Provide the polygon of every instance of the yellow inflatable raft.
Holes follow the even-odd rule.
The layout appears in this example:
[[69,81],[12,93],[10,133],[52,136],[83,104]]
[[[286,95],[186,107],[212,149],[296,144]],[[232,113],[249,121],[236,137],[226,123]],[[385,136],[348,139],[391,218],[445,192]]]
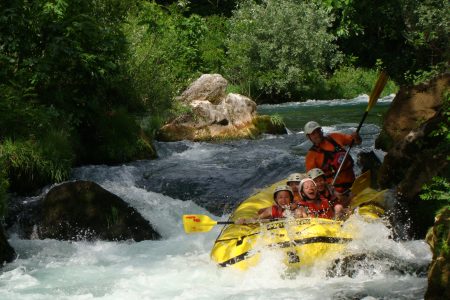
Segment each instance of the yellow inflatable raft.
[[[318,258],[343,251],[347,243],[354,238],[354,229],[343,227],[344,222],[318,218],[312,218],[298,219],[290,218],[258,224],[242,225],[233,224],[238,218],[255,218],[259,209],[274,205],[273,196],[274,188],[280,184],[284,184],[287,180],[283,180],[268,187],[253,195],[241,203],[231,216],[229,222],[218,222],[227,224],[223,229],[215,242],[211,252],[211,258],[221,267],[231,266],[244,270],[257,264],[260,259],[261,249],[268,248],[276,248],[284,252],[284,263],[289,267],[300,267],[313,264]],[[370,174],[366,173],[356,179],[351,192],[356,194],[353,198],[350,206],[353,211],[370,220],[377,219],[384,213],[383,204],[385,191],[375,191],[369,187]]]

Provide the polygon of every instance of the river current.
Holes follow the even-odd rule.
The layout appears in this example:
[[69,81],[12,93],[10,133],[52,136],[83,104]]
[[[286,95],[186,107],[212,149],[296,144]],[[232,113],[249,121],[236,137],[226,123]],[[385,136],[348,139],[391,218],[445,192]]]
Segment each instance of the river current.
[[[219,268],[210,260],[209,252],[221,228],[217,225],[211,232],[187,235],[183,230],[181,216],[185,214],[206,214],[217,220],[226,220],[228,215],[240,202],[259,189],[283,178],[293,172],[304,172],[304,157],[311,144],[305,137],[302,127],[308,120],[315,120],[322,124],[325,132],[335,131],[348,132],[355,130],[367,104],[368,96],[361,96],[350,100],[312,101],[275,105],[263,105],[258,108],[259,114],[276,114],[281,115],[290,134],[277,136],[266,135],[258,139],[209,143],[184,141],[169,143],[156,143],[159,159],[135,162],[118,166],[85,166],[73,170],[72,180],[81,179],[94,181],[121,197],[148,219],[162,236],[159,241],[127,242],[73,242],[50,240],[22,240],[12,230],[9,241],[19,255],[17,259],[0,270],[0,299],[238,299],[422,299],[427,287],[426,268],[431,259],[430,249],[423,240],[393,239],[390,227],[382,223],[365,223],[355,217],[351,222],[359,222],[362,229],[360,239],[352,241],[348,246],[348,252],[366,255],[344,268],[338,264],[331,268],[329,263],[319,262],[313,267],[302,270],[295,276],[287,276],[278,253],[269,250],[262,253],[262,263],[244,273],[230,268]],[[358,152],[374,150],[377,156],[382,160],[385,153],[372,147],[380,131],[381,117],[391,103],[393,95],[379,100],[361,130],[363,144],[351,150],[351,155],[356,159]]]

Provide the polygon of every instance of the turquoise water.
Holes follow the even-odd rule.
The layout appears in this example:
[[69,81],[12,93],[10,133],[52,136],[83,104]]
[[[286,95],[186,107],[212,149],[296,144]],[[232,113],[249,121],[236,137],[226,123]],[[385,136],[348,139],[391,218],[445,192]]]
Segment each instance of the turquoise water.
[[[306,102],[297,102],[275,105],[262,105],[258,107],[258,113],[271,115],[276,114],[282,117],[287,128],[294,131],[302,131],[305,123],[311,120],[315,120],[324,126],[336,126],[348,124],[359,124],[368,105],[368,95],[363,95],[354,99],[348,100],[333,100],[329,101],[319,100],[310,100]],[[389,107],[394,95],[392,95],[381,99],[373,106],[366,117],[365,124],[374,124],[381,127],[383,116]]]

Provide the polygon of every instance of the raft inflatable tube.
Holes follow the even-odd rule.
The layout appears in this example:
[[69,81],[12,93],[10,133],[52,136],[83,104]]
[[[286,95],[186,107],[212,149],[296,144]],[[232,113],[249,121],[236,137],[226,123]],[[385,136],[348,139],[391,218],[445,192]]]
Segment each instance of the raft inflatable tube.
[[[288,267],[298,268],[311,265],[322,257],[338,254],[344,250],[347,243],[353,239],[355,232],[354,228],[346,228],[343,221],[338,221],[319,218],[303,218],[299,219],[288,218],[265,223],[241,225],[231,224],[225,226],[214,243],[211,253],[211,257],[219,266],[226,267],[230,266],[244,270],[259,263],[262,249],[276,249],[285,253],[283,260]],[[352,188],[359,193],[352,198],[349,208],[369,221],[379,219],[384,213],[383,203],[385,191],[375,191],[368,186],[370,181],[370,174],[365,173],[356,180]],[[258,210],[267,207],[274,205],[273,194],[275,187],[286,182],[284,179],[258,192],[242,202],[231,215],[230,221],[235,221],[241,218],[256,218]]]

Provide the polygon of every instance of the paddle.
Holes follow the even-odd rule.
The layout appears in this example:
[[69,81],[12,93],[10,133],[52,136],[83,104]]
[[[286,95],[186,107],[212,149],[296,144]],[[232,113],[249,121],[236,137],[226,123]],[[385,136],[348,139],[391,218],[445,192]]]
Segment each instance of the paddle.
[[[376,103],[379,97],[387,82],[388,78],[388,74],[384,71],[382,71],[379,76],[376,83],[374,88],[371,93],[369,97],[369,103],[357,128],[356,133],[359,133],[363,123],[365,120],[370,110]],[[333,180],[332,185],[334,185],[336,180],[340,173],[343,165],[349,154],[350,150],[354,144],[354,140],[353,139],[347,150],[337,171]]]
[[[230,224],[241,225],[258,224],[275,221],[280,220],[276,218],[268,219],[255,219],[255,221],[248,222],[248,221],[241,224],[233,221],[216,221],[205,215],[183,215],[182,219],[185,232],[190,233],[207,232],[211,230],[215,225],[225,225]],[[253,220],[252,218],[247,220]]]
[[183,215],[182,219],[185,232],[187,233],[206,232],[210,231],[215,225],[222,224],[235,224],[235,222],[231,221],[216,221],[205,215]]

